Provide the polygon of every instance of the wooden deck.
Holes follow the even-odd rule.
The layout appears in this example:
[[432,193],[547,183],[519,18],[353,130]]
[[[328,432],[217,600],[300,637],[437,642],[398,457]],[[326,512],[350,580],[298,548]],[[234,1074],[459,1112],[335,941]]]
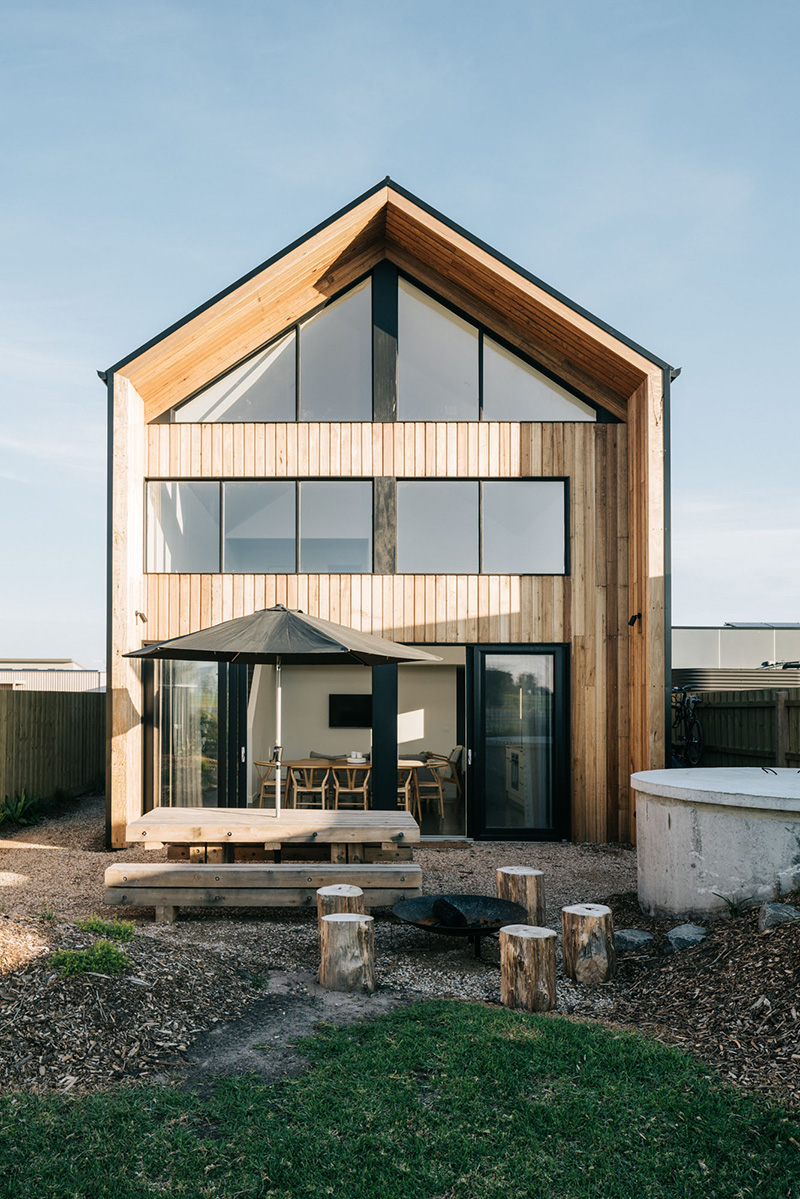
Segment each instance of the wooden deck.
[[128,823],[126,827],[126,839],[129,843],[158,842],[179,845],[217,844],[256,845],[271,849],[290,844],[339,844],[343,843],[409,846],[421,839],[419,826],[411,814],[400,809],[393,811],[365,811],[283,809],[277,818],[271,810],[222,808],[158,808]]

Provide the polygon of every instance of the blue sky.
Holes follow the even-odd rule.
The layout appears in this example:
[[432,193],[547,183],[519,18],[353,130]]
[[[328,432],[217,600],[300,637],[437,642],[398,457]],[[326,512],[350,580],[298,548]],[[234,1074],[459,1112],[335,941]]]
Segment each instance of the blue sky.
[[800,424],[795,349],[800,313],[797,231],[800,5],[726,0],[534,0],[487,5],[473,0],[295,1],[37,3],[0,3],[2,150],[0,324],[0,656],[70,656],[96,667],[105,654],[105,394],[96,374],[387,174],[638,342],[684,370],[673,391],[673,612],[675,623],[800,619]]

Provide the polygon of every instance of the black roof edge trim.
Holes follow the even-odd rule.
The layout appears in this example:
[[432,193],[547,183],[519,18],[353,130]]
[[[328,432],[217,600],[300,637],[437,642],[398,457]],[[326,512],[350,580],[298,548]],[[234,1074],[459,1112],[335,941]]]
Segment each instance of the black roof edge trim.
[[387,176],[320,223],[299,237],[180,319],[144,343],[108,369],[108,375],[119,370],[162,340],[207,310],[215,304],[314,236],[321,232],[383,188],[391,184]]
[[484,251],[557,300],[660,368],[671,370],[670,364],[630,339],[614,328],[555,289],[514,261],[468,231],[431,206],[387,175],[381,180],[321,222],[174,323],[153,337],[110,367],[106,373],[110,375],[123,367],[198,316],[244,284],[319,233],[385,187],[389,187],[480,249]]
[[394,190],[457,233],[550,295],[612,336],[662,369],[671,369],[670,364],[630,339],[614,328],[555,289],[489,244],[481,240],[393,180],[389,180],[388,184]]

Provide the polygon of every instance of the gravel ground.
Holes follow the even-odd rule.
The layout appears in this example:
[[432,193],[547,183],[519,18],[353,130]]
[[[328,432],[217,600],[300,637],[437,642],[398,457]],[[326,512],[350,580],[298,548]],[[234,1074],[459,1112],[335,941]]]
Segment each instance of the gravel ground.
[[[191,1078],[216,1069],[254,1068],[270,1075],[299,1067],[291,1040],[312,1030],[317,1019],[351,1019],[424,996],[499,1003],[499,947],[485,938],[482,960],[476,960],[468,943],[399,924],[389,913],[376,913],[377,997],[334,1001],[313,981],[319,961],[315,913],[290,909],[183,910],[174,925],[154,925],[151,911],[102,907],[102,880],[106,864],[163,857],[140,849],[112,854],[104,850],[102,800],[89,800],[64,815],[0,841],[0,1084],[37,1091],[94,1089],[122,1078]],[[675,923],[646,920],[635,905],[635,851],[628,847],[565,844],[482,843],[454,848],[417,850],[425,891],[494,894],[494,869],[501,864],[528,864],[545,870],[549,925],[558,929],[560,907],[571,902],[610,902],[617,927],[648,928],[657,937],[649,951],[622,956],[616,980],[599,988],[580,987],[559,976],[558,1011],[636,1027],[661,1040],[687,1047],[741,1086],[765,1092],[784,1104],[800,1106],[800,1022],[797,1009],[800,929],[788,925],[759,936],[753,913],[713,923],[702,946],[675,956],[665,952],[664,932]],[[131,968],[118,978],[99,975],[64,978],[47,963],[52,948],[87,946],[94,939],[74,922],[93,913],[136,918],[136,938],[125,946]],[[264,1042],[277,1047],[266,1069]]]

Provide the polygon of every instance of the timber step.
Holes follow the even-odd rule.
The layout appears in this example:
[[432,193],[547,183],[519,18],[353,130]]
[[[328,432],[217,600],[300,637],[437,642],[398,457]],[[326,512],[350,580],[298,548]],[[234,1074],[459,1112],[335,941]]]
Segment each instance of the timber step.
[[416,897],[421,894],[421,868],[412,862],[361,865],[329,863],[242,863],[231,865],[201,865],[167,862],[163,863],[132,863],[107,867],[105,874],[105,903],[140,907],[155,906],[157,920],[172,920],[178,907],[313,906],[318,888],[335,883],[346,883],[362,887],[366,907],[388,906],[401,899]]

